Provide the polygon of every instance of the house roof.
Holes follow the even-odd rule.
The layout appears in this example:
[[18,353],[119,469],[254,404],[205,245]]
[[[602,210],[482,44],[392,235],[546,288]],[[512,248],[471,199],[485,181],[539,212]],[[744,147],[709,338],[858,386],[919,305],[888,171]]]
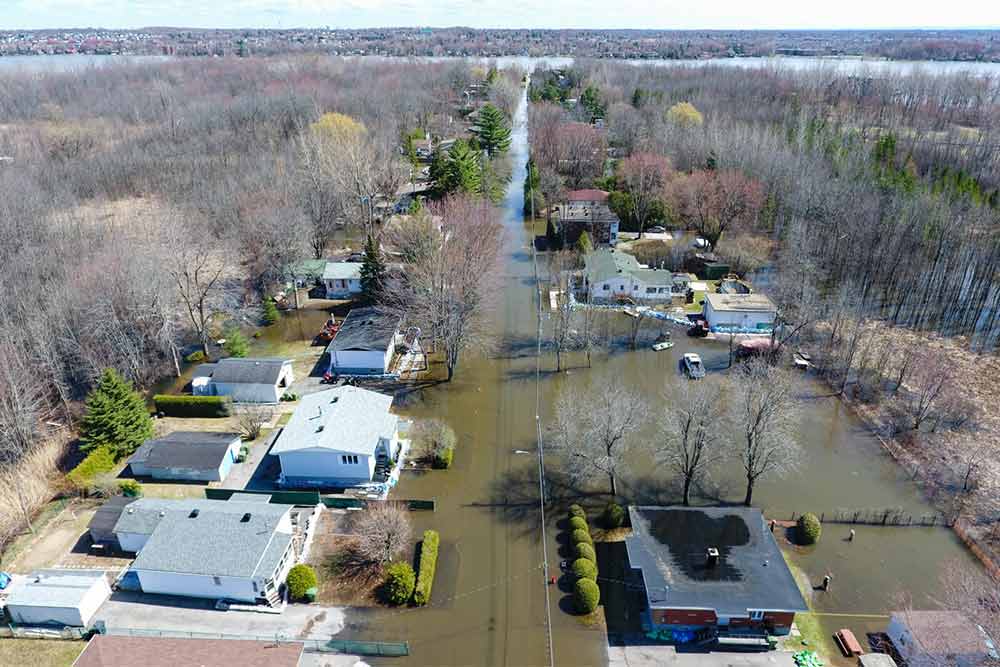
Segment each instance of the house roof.
[[[280,556],[291,540],[291,535],[277,530],[281,519],[291,510],[291,506],[222,501],[207,501],[216,504],[199,507],[197,513],[172,511],[161,517],[152,533],[132,564],[132,569],[201,575],[243,577],[268,576],[272,574]],[[232,505],[239,505],[239,511],[234,512]]]
[[297,667],[303,651],[303,644],[299,642],[273,642],[269,641],[143,637],[95,634],[73,664],[73,667],[117,667],[140,664],[144,667],[176,667],[184,665],[208,666],[273,667]]
[[750,294],[723,294],[712,292],[706,292],[705,297],[715,311],[744,312],[764,312],[775,313],[777,309],[773,302],[766,296],[758,293]]
[[[654,608],[683,609],[714,609],[719,615],[746,616],[749,610],[801,612],[808,610],[804,600],[773,536],[767,528],[760,510],[753,508],[698,508],[633,506],[629,508],[633,534],[625,539],[630,566],[641,570],[650,606]],[[707,565],[707,550],[711,547],[718,549],[720,561],[715,567]]]
[[609,193],[605,191],[596,189],[581,189],[567,192],[565,196],[566,201],[605,201],[609,198]]
[[195,508],[200,512],[224,513],[241,515],[247,512],[259,514],[263,513],[272,514],[279,517],[285,513],[287,506],[244,502],[230,500],[226,501],[194,498],[184,499],[140,498],[125,508],[120,515],[114,527],[114,533],[152,534],[163,518],[174,514],[187,517]]
[[393,399],[389,396],[352,386],[343,386],[304,396],[270,452],[275,455],[287,452],[319,448],[339,452],[373,455],[380,438],[391,439],[396,430],[398,418],[389,412]]
[[47,607],[63,607],[74,608],[78,606],[87,593],[105,577],[104,571],[46,569],[35,571],[25,577],[16,577],[12,583],[6,590],[7,595],[6,604],[12,606]]
[[980,626],[962,612],[949,610],[936,610],[926,611],[913,610],[892,612],[891,619],[905,626],[919,646],[921,652],[933,655],[969,655],[984,656],[989,655],[994,659],[1000,657],[992,640]]
[[288,266],[286,270],[289,275],[299,278],[318,278],[322,276],[328,262],[323,259],[308,259],[296,262]]
[[366,351],[371,350],[378,350],[383,351],[387,349],[393,338],[401,320],[397,318],[381,314],[373,307],[352,309],[342,323],[337,333],[327,348],[327,352],[354,350]]
[[238,433],[214,433],[181,431],[145,441],[128,460],[128,464],[141,464],[149,468],[178,468],[192,470],[217,470],[235,442],[240,441],[241,437]]
[[121,514],[126,506],[137,500],[135,497],[121,496],[114,496],[103,503],[97,510],[88,525],[88,529],[100,537],[109,537],[113,534],[114,528]]
[[338,279],[342,280],[349,279],[360,279],[362,263],[352,262],[327,262],[322,275],[323,280],[331,280]]
[[291,359],[269,358],[242,358],[230,357],[218,361],[211,376],[214,382],[219,382],[237,384],[259,384],[276,385],[284,367],[292,363]]
[[654,269],[643,267],[633,255],[612,249],[598,249],[585,256],[585,271],[590,283],[600,283],[621,275],[628,275],[644,284],[669,285],[673,283],[673,272],[663,269]]

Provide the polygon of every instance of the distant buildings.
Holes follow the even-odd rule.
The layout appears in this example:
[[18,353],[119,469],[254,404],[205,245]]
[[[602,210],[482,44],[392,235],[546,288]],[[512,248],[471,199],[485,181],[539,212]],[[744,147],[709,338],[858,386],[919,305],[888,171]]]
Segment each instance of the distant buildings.
[[611,210],[608,205],[609,192],[593,189],[569,191],[557,208],[559,230],[562,235],[564,244],[571,246],[575,244],[583,232],[587,231],[594,245],[609,245],[613,246],[617,243],[620,224],[618,217]]

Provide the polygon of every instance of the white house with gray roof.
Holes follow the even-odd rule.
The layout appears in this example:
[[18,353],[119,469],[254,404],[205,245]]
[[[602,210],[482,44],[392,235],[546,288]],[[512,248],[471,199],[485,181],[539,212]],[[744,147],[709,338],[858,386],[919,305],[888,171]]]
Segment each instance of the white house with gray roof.
[[362,263],[354,262],[327,262],[322,277],[322,281],[326,291],[326,299],[341,299],[354,297],[362,292],[361,275]]
[[138,553],[131,567],[143,592],[214,599],[228,599],[246,602],[276,602],[278,592],[295,560],[294,544],[295,532],[291,516],[292,507],[287,505],[231,500],[141,498],[122,510],[114,530],[123,550]]
[[398,417],[390,413],[393,397],[353,386],[342,386],[336,388],[304,396],[269,453],[279,457],[281,468],[280,484],[290,487],[348,487],[366,483],[387,481],[391,460],[401,461],[406,451],[398,436]]
[[672,299],[673,274],[670,270],[650,268],[640,264],[633,255],[612,249],[599,249],[585,256],[585,287],[594,301],[629,299],[636,301],[668,301]]
[[226,358],[214,363],[201,364],[196,370],[192,383],[192,393],[197,396],[230,396],[234,402],[262,403],[277,403],[294,381],[292,360],[276,358]]

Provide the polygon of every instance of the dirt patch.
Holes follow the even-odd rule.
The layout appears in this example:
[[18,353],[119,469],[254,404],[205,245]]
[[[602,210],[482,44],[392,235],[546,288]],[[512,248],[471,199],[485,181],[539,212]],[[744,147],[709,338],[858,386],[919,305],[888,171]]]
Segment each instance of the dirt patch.
[[41,528],[30,543],[9,563],[4,566],[13,572],[26,573],[39,569],[55,567],[106,569],[118,569],[129,563],[129,559],[124,559],[93,556],[88,553],[91,543],[88,531],[88,525],[101,501],[95,500],[74,500],[67,505],[54,519]]
[[382,570],[366,563],[356,555],[356,537],[353,533],[351,513],[328,511],[321,514],[308,561],[316,571],[319,582],[317,602],[324,605],[363,607],[381,606],[375,593],[382,582]]

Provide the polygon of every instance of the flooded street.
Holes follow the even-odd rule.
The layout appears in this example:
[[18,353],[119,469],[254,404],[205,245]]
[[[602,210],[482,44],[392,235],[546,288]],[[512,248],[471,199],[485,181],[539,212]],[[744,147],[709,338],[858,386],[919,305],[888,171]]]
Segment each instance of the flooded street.
[[[523,101],[515,122],[511,153],[514,175],[503,204],[506,233],[503,296],[493,317],[500,337],[500,351],[489,358],[464,358],[452,383],[402,393],[397,399],[398,410],[413,417],[432,416],[446,420],[457,432],[461,441],[452,470],[403,474],[396,497],[437,499],[435,513],[413,513],[415,535],[430,527],[441,532],[441,550],[431,606],[421,609],[350,611],[345,636],[410,642],[410,663],[425,665],[543,665],[548,663],[538,493],[535,424],[535,343],[537,296],[530,243],[536,231],[522,217],[524,166],[528,155]],[[826,386],[803,375],[797,389],[803,408],[796,436],[802,450],[802,462],[792,475],[761,479],[753,499],[771,516],[788,519],[793,512],[829,512],[839,509],[902,508],[918,516],[932,511],[911,482]],[[827,523],[821,543],[809,551],[794,551],[790,557],[814,584],[831,572],[835,583],[829,593],[813,593],[810,603],[816,611],[835,614],[819,619],[825,628],[854,627],[860,632],[884,626],[884,619],[843,616],[839,614],[880,614],[897,606],[900,592],[907,589],[917,606],[933,606],[942,562],[971,558],[948,528],[857,528],[857,540],[845,542],[849,527]],[[653,400],[670,383],[683,382],[677,363],[685,351],[701,353],[710,374],[727,372],[728,345],[687,338],[680,328],[652,323],[644,330],[638,351],[626,347],[625,316],[613,315],[610,349],[594,354],[593,368],[586,368],[583,353],[567,354],[568,373],[555,374],[555,355],[548,352],[541,362],[542,426],[551,423],[551,408],[560,389],[567,384],[597,382],[614,372]],[[569,595],[552,586],[552,631],[556,664],[599,665],[607,662],[604,629],[586,626],[567,612]],[[655,465],[650,453],[634,452],[621,485],[622,496],[635,503],[670,504],[679,499],[669,474]],[[740,464],[731,462],[698,494],[697,503],[738,503],[743,494]],[[648,345],[664,327],[671,328],[677,345],[669,351],[653,352]],[[562,518],[557,508],[549,518],[549,567],[558,572],[555,520]],[[546,458],[551,478],[559,477],[559,461]],[[561,491],[552,485],[548,493],[557,501]],[[539,255],[538,264],[544,281],[545,259]]]

